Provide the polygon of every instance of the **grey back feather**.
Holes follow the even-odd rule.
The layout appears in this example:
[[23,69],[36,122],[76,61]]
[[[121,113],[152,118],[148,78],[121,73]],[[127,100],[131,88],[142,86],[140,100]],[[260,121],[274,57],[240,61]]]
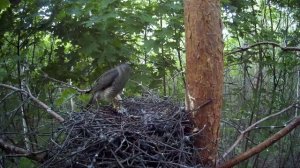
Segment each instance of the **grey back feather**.
[[99,91],[111,86],[119,74],[117,69],[116,68],[112,68],[114,69],[111,69],[107,71],[99,77],[96,81],[95,85],[92,89],[92,93],[98,91]]

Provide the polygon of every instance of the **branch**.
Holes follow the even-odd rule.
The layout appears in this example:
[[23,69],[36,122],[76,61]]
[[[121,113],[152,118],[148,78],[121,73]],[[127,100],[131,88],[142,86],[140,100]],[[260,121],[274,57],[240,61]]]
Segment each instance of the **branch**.
[[234,53],[246,51],[250,49],[251,48],[253,48],[260,45],[272,45],[273,47],[277,47],[284,51],[300,51],[300,47],[290,47],[282,46],[279,44],[274,42],[266,41],[262,41],[264,42],[260,42],[247,46],[241,47],[238,49],[234,51],[227,53],[226,55],[234,54]]
[[243,131],[242,130],[240,135],[231,147],[224,153],[222,157],[225,158],[238,144],[244,137],[246,133],[256,128],[255,127],[255,126],[264,121],[272,117],[276,116],[285,112],[291,108],[294,107],[294,104],[291,105],[284,109],[278,112],[261,119],[253,124]]
[[9,143],[4,141],[4,140],[0,138],[0,148],[6,152],[6,153],[13,154],[17,156],[21,156],[26,157],[33,160],[40,162],[42,162],[46,156],[46,152],[45,151],[37,152],[32,152],[19,147],[13,145]]
[[67,86],[65,87],[71,88],[81,93],[88,93],[92,90],[90,89],[83,90],[69,84],[64,82],[48,76],[49,75],[44,72],[43,73],[44,73],[44,77],[50,80],[61,84]]
[[254,155],[259,153],[273,144],[279,140],[290,132],[298,126],[300,125],[300,117],[298,117],[294,119],[294,121],[289,124],[284,128],[279,131],[275,134],[267,139],[265,141],[250,149],[236,157],[226,162],[222,165],[217,168],[228,168],[232,167],[249,158],[253,156]]
[[0,84],[0,87],[3,87],[13,90],[20,92],[25,95],[27,95],[36,103],[42,108],[46,111],[56,119],[60,122],[63,122],[64,120],[60,115],[55,112],[48,106],[44,103],[35,97],[30,93],[30,90],[29,92],[12,86],[4,84]]

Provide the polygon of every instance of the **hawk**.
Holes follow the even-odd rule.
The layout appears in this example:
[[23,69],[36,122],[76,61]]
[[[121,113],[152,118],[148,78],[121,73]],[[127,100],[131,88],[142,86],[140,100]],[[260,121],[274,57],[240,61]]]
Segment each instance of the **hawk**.
[[114,68],[109,70],[104,73],[97,79],[95,84],[92,88],[90,92],[91,94],[92,92],[92,96],[87,106],[88,107],[89,107],[94,104],[98,101],[101,100],[112,101],[114,108],[120,108],[119,105],[119,100],[121,100],[120,94],[125,86],[129,78],[131,69],[129,63],[125,63],[117,66]]

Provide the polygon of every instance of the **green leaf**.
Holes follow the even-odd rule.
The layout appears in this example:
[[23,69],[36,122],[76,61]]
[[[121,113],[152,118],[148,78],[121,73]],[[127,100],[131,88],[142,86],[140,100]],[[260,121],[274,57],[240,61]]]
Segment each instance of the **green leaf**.
[[0,11],[7,8],[7,6],[8,8],[10,4],[9,0],[1,0],[0,3]]
[[78,100],[80,100],[82,102],[88,102],[91,96],[88,94],[84,94],[77,96]]
[[80,51],[88,55],[92,54],[93,52],[97,52],[98,50],[98,48],[99,44],[97,42],[99,41],[89,33],[85,33],[82,38],[81,40],[81,44],[82,48],[81,47]]
[[5,70],[5,69],[0,68],[0,82],[4,81],[3,80],[7,75],[7,74]]
[[75,93],[76,95],[76,91],[73,89],[69,88],[69,89],[64,90],[59,98],[55,100],[55,104],[58,106],[60,106],[70,99]]
[[109,8],[107,7],[115,2],[115,0],[103,0],[99,3],[101,3],[101,8],[104,9]]
[[37,167],[36,166],[33,161],[27,158],[23,157],[20,159],[20,165],[18,166],[22,167],[31,168]]

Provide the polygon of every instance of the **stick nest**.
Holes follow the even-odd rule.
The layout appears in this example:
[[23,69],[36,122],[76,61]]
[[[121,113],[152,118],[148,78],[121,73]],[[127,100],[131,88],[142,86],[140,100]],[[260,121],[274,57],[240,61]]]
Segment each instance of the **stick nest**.
[[109,106],[102,106],[83,112],[75,112],[70,114],[67,120],[56,132],[56,138],[51,140],[48,158],[41,167],[87,167],[91,168],[96,167],[196,167],[196,161],[194,154],[196,150],[193,146],[191,130],[192,126],[186,113],[179,105],[171,101],[158,98],[144,98],[128,98],[122,101],[122,105],[128,111],[124,114],[118,113]]

